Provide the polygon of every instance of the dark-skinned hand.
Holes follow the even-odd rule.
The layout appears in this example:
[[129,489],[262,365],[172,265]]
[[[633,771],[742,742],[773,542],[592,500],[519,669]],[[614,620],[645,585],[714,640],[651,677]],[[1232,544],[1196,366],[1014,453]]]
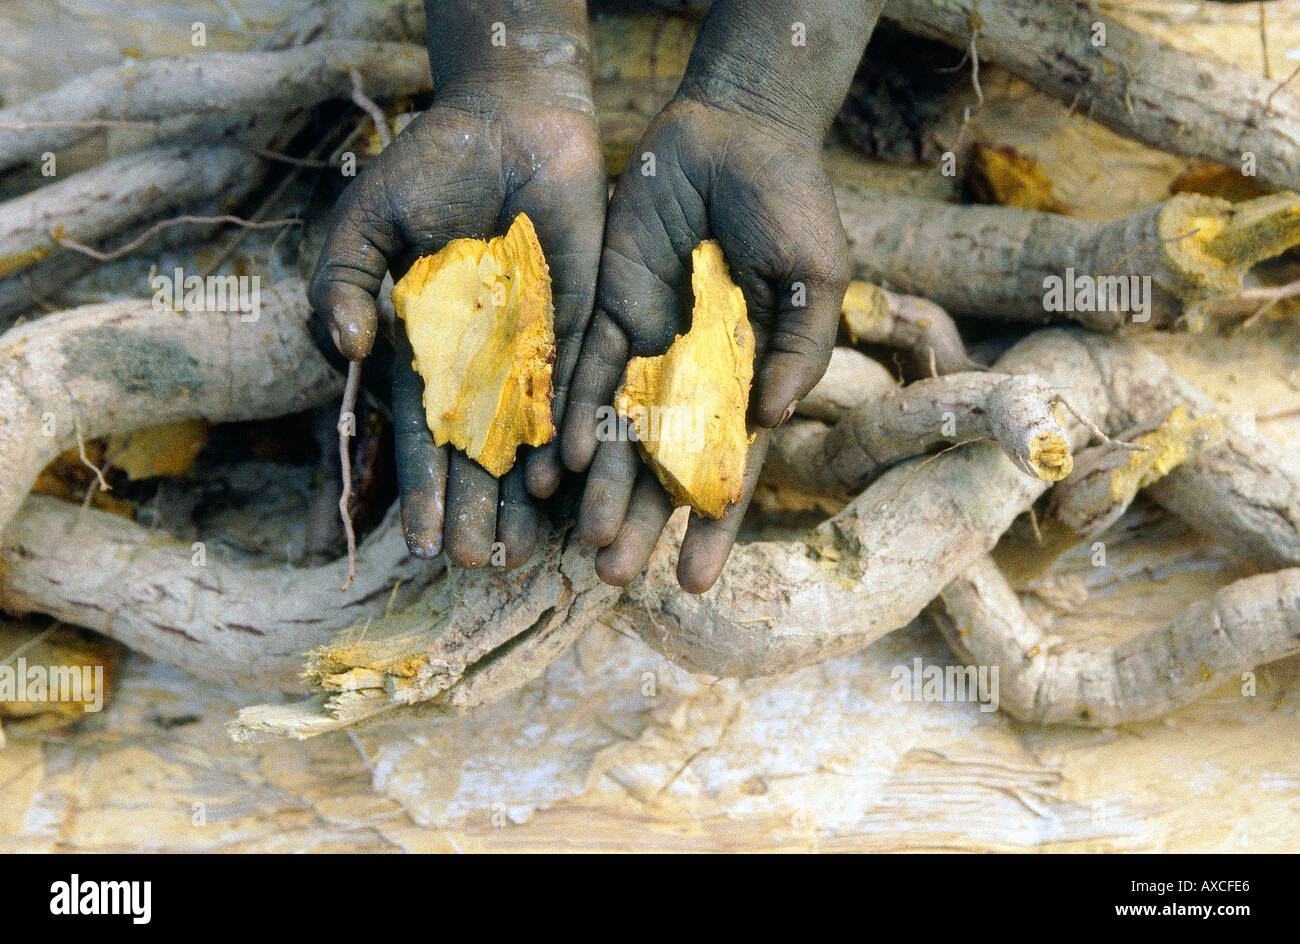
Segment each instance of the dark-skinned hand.
[[642,570],[673,510],[670,499],[631,441],[597,441],[599,408],[611,403],[629,357],[659,354],[689,326],[691,251],[704,239],[717,239],[744,294],[759,347],[750,406],[751,429],[758,433],[749,451],[743,497],[718,520],[691,515],[677,565],[678,582],[689,592],[703,592],[715,582],[725,564],[754,487],[767,447],[768,430],[783,421],[824,372],[831,353],[849,271],[846,240],[820,154],[820,139],[737,108],[724,108],[680,93],[653,122],[618,182],[608,213],[596,305],[572,386],[563,438],[563,458],[570,470],[590,469],[579,517],[581,537],[600,548],[595,565],[602,580],[624,585]]
[[823,374],[829,361],[849,272],[846,240],[820,154],[824,137],[842,101],[884,0],[714,0],[698,35],[680,89],[648,130],[619,180],[608,213],[595,311],[573,383],[562,443],[565,464],[572,470],[590,469],[578,520],[582,537],[598,547],[597,572],[608,583],[624,585],[643,569],[672,511],[670,498],[629,441],[598,442],[600,409],[609,405],[629,357],[661,354],[678,334],[689,330],[691,252],[703,239],[716,238],[744,295],[758,346],[749,409],[750,429],[757,435],[749,449],[742,498],[717,520],[691,515],[677,561],[677,580],[687,592],[705,592],[720,576],[748,505],[768,446],[768,430],[786,419]]
[[[485,238],[504,232],[520,211],[534,222],[553,279],[557,356],[553,371],[553,412],[558,429],[583,332],[590,319],[606,200],[605,174],[594,115],[582,88],[570,96],[537,89],[527,99],[516,81],[501,90],[486,80],[467,90],[449,92],[415,120],[357,178],[336,204],[311,287],[311,301],[318,315],[326,318],[338,349],[352,361],[367,356],[377,328],[375,298],[386,270],[399,280],[417,256],[432,254],[457,237]],[[499,481],[462,452],[434,445],[422,404],[423,382],[411,366],[412,350],[399,325],[392,395],[397,471],[404,534],[410,551],[420,557],[433,557],[445,548],[453,564],[480,567],[492,558],[494,541],[502,544],[506,566],[516,566],[529,558],[536,540],[539,513],[532,499],[553,493],[561,472],[556,443],[529,452]]]

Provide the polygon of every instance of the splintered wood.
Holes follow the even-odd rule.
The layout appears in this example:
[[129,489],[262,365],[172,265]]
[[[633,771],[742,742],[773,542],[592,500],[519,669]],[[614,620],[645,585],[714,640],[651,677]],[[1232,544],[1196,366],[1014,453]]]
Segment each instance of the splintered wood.
[[618,413],[633,422],[641,453],[674,501],[708,517],[717,518],[741,498],[748,445],[754,440],[746,428],[745,415],[753,374],[756,339],[747,318],[743,293],[731,280],[723,252],[716,241],[703,241],[692,253],[692,287],[695,299],[691,328],[658,357],[634,357],[627,366],[626,379],[616,398]]
[[550,273],[531,221],[521,212],[505,236],[489,240],[457,239],[435,254],[418,259],[392,291],[396,313],[404,322],[415,355],[414,366],[425,382],[424,401],[428,425],[438,446],[449,444],[468,455],[497,478],[513,467],[519,445],[541,446],[556,435],[550,407],[555,343]]

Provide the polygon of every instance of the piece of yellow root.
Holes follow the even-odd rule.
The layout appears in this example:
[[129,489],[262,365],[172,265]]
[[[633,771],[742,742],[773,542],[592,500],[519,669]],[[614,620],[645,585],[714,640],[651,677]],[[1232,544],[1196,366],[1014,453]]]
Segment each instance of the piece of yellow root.
[[972,163],[967,180],[978,203],[1004,205],[1041,212],[1066,213],[1066,208],[1056,199],[1051,181],[1041,170],[1034,158],[1007,147],[996,148],[976,143],[971,150]]
[[746,428],[746,411],[753,375],[755,337],[747,317],[743,293],[732,281],[719,243],[710,240],[702,242],[692,253],[694,305],[690,331],[677,337],[666,353],[656,357],[635,357],[628,363],[625,382],[616,397],[617,413],[631,420],[639,440],[639,450],[675,502],[715,519],[741,498],[748,445],[754,440]]
[[452,444],[498,478],[513,466],[519,445],[540,446],[556,435],[551,412],[552,370],[555,354],[554,319],[550,273],[530,219],[520,212],[505,235],[488,240],[457,239],[434,255],[420,258],[394,287],[393,299],[397,315],[403,320],[414,352],[414,367],[424,381],[424,404],[428,424],[437,445]]
[[132,481],[156,477],[185,475],[189,472],[201,451],[209,441],[210,425],[202,419],[185,419],[174,422],[140,429],[127,434],[109,437],[107,449],[107,460],[113,467],[123,470]]

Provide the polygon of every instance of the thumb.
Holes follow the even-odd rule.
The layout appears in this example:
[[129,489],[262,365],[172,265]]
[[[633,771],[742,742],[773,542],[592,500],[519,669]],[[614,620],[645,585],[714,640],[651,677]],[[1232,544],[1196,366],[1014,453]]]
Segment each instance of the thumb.
[[309,299],[315,313],[324,319],[335,345],[348,360],[361,360],[368,355],[374,343],[378,321],[376,297],[390,261],[397,252],[399,241],[396,228],[389,214],[380,210],[387,203],[377,199],[368,178],[364,174],[348,188],[333,208],[327,232],[310,284]]
[[754,402],[754,420],[763,427],[772,428],[788,419],[798,401],[808,394],[825,373],[834,347],[849,270],[847,247],[837,258],[821,260],[800,262],[793,267],[794,276],[787,285],[773,285],[777,306],[764,360],[758,371]]

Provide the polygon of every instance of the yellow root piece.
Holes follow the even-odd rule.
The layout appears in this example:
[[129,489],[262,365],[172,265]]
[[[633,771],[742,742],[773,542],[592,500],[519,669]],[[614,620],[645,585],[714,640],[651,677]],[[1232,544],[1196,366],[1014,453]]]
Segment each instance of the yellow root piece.
[[[0,678],[0,746],[5,732],[18,738],[35,738],[64,727],[104,708],[109,698],[112,679],[121,650],[112,641],[99,637],[87,637],[76,629],[57,625],[39,633],[17,624],[0,625],[0,652],[14,655],[1,663],[7,670]],[[43,684],[27,682],[27,670],[37,667],[58,666],[41,676]]]
[[1043,173],[1033,158],[1019,153],[1013,148],[995,148],[976,143],[972,151],[972,165],[968,181],[978,202],[1011,206],[1023,209],[1054,213],[1065,213],[1065,208],[1055,197],[1052,183]]
[[854,279],[848,286],[842,304],[841,327],[852,345],[862,341],[875,342],[888,335],[890,323],[889,303],[884,291],[876,285]]
[[187,474],[209,439],[209,424],[201,419],[186,419],[170,423],[139,429],[127,434],[110,437],[107,450],[108,461],[114,467],[123,470],[131,481],[164,476],[179,476]]
[[1053,482],[1060,481],[1067,477],[1073,469],[1073,461],[1068,442],[1062,435],[1055,433],[1043,433],[1034,437],[1030,444],[1028,463],[1030,470],[1040,479]]
[[513,466],[519,445],[540,446],[556,435],[551,413],[551,378],[555,352],[554,319],[550,273],[530,219],[522,213],[517,216],[506,235],[489,240],[457,239],[435,254],[418,260],[392,290],[396,314],[403,320],[415,355],[414,366],[425,382],[424,403],[428,424],[437,445],[449,444],[468,455],[498,478]]
[[689,505],[699,514],[716,519],[741,498],[748,445],[754,440],[747,430],[745,416],[753,374],[755,338],[747,317],[743,293],[732,281],[720,245],[711,240],[702,242],[692,253],[692,286],[695,300],[690,331],[676,338],[665,354],[655,357],[635,357],[628,364],[625,381],[616,398],[618,413],[632,421],[642,454],[677,505]]

